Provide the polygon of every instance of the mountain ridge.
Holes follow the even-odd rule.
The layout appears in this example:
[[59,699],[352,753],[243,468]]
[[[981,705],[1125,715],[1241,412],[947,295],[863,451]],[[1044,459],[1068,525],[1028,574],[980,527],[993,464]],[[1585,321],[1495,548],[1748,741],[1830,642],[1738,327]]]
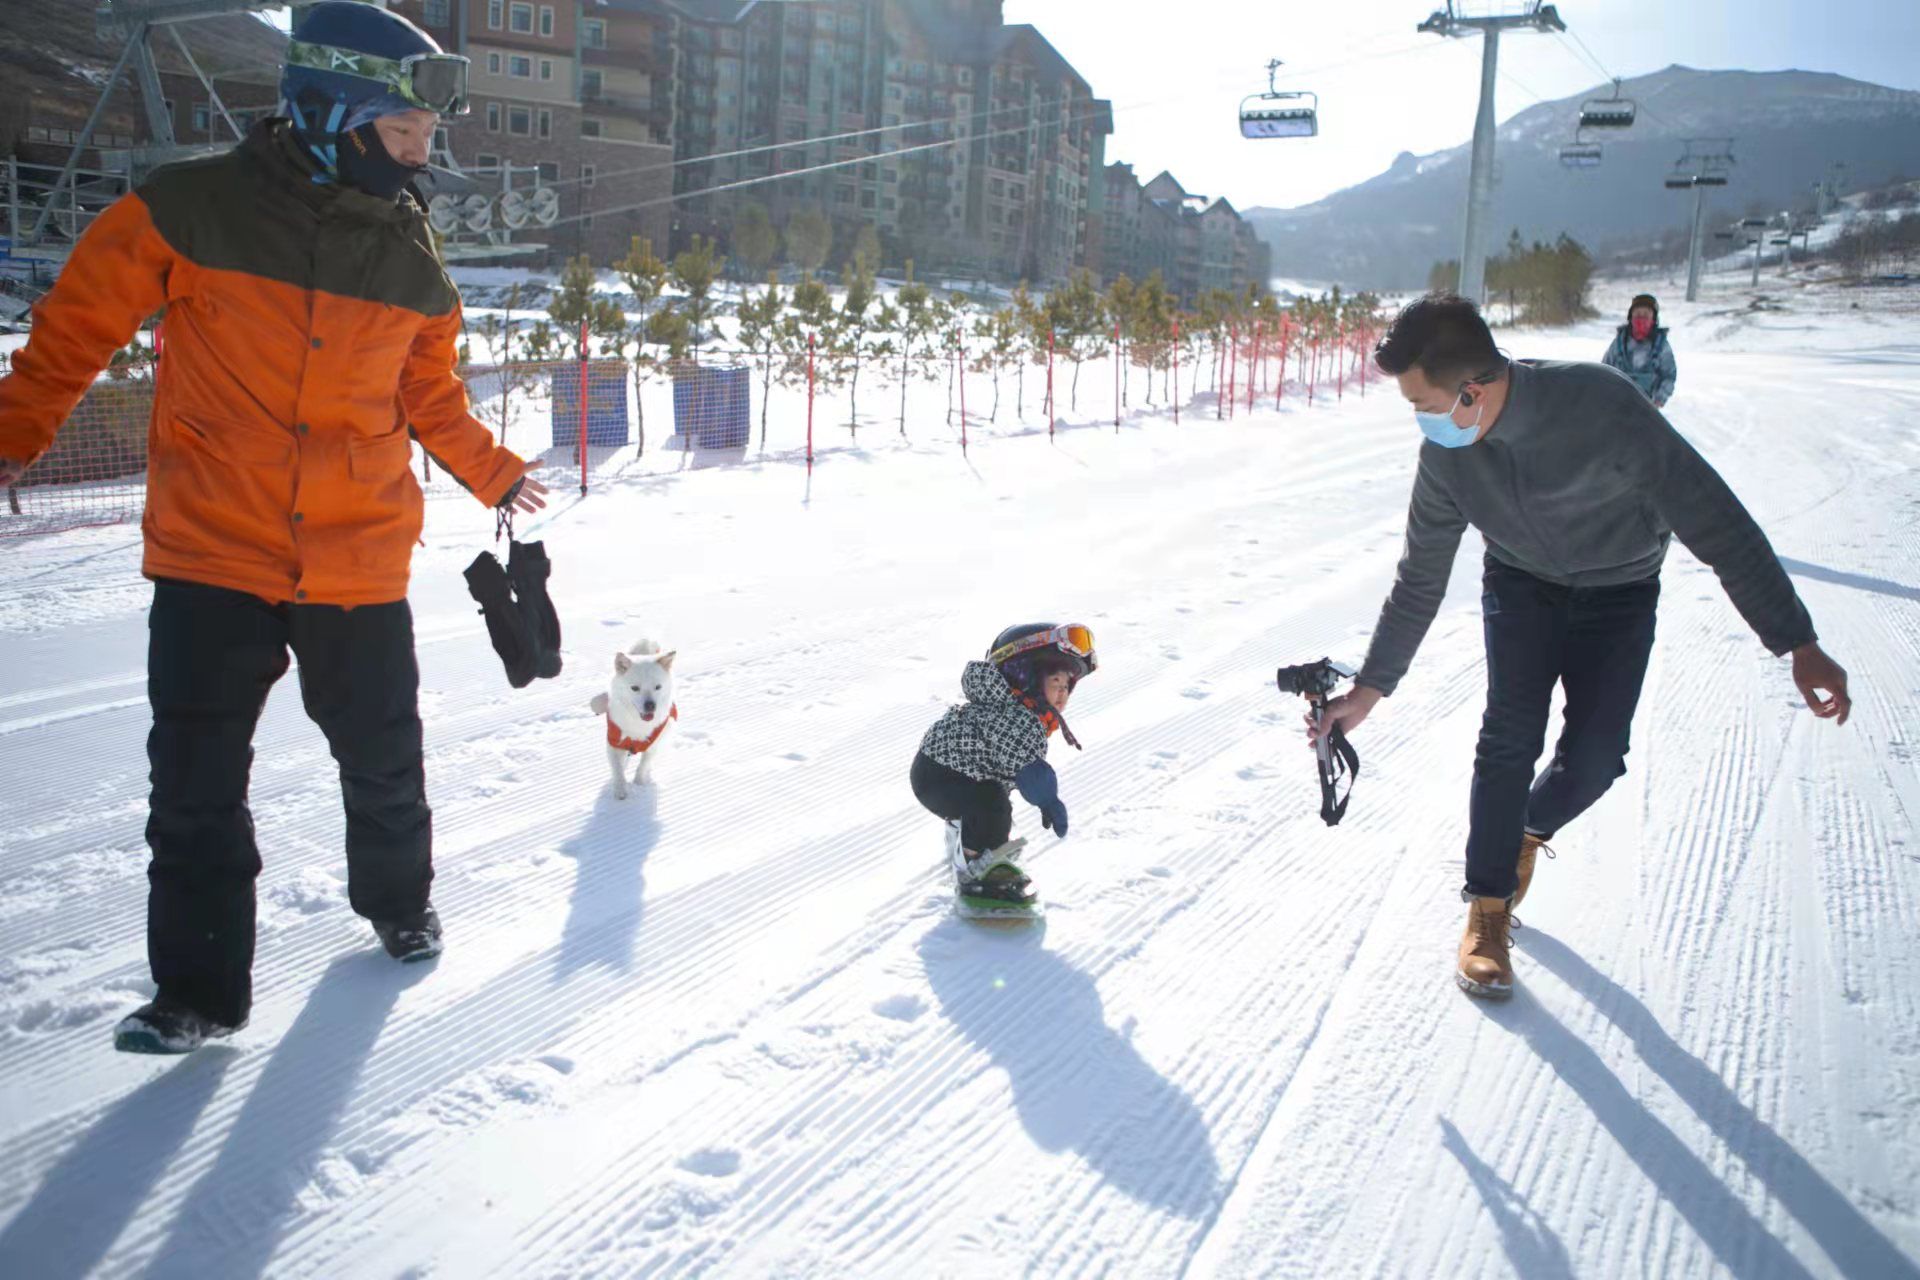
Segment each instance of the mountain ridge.
[[[1611,92],[1610,85],[1527,107],[1499,125],[1489,249],[1496,249],[1514,227],[1527,239],[1551,239],[1565,230],[1596,251],[1646,241],[1687,222],[1691,199],[1660,186],[1690,137],[1733,136],[1736,161],[1730,184],[1709,197],[1709,220],[1726,220],[1753,206],[1773,211],[1804,206],[1833,161],[1846,162],[1854,185],[1872,185],[1894,176],[1920,173],[1920,94],[1819,71],[1701,70],[1677,64],[1621,83],[1621,92],[1640,106],[1632,130],[1586,131],[1586,140],[1601,142],[1606,157],[1598,170],[1569,170],[1558,164],[1558,149],[1573,138],[1578,103]],[[1343,282],[1357,287],[1402,288],[1421,286],[1432,263],[1460,254],[1470,142],[1422,155],[1404,151],[1380,174],[1306,205],[1283,209],[1256,207],[1241,211],[1272,249],[1274,275]]]

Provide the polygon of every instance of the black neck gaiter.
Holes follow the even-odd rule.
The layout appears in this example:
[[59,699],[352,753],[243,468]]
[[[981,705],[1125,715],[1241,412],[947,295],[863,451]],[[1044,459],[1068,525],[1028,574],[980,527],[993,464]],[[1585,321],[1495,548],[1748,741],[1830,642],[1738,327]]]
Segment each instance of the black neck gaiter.
[[425,167],[403,165],[392,158],[379,135],[373,121],[337,135],[337,171],[342,182],[373,196],[388,199],[396,198],[406,186],[425,171]]

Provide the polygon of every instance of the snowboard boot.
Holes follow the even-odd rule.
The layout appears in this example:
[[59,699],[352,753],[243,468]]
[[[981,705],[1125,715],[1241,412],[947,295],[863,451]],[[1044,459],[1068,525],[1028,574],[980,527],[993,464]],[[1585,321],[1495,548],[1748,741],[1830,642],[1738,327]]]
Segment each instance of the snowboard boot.
[[441,921],[430,904],[422,912],[395,920],[371,922],[389,956],[404,962],[424,961],[438,956],[443,948]]
[[1537,854],[1543,851],[1550,860],[1556,856],[1554,850],[1546,843],[1545,838],[1531,833],[1524,833],[1521,847],[1516,864],[1517,887],[1511,899],[1511,908],[1517,908],[1528,892],[1535,868]]
[[560,622],[546,589],[551,567],[542,542],[509,541],[508,569],[517,608],[535,645],[537,675],[543,679],[558,676],[562,669]]
[[118,1052],[173,1055],[192,1052],[210,1039],[229,1036],[248,1025],[244,1018],[236,1025],[221,1024],[176,1001],[162,995],[123,1018],[115,1027],[114,1046]]
[[1475,897],[1471,899],[1468,920],[1459,946],[1456,979],[1460,987],[1470,995],[1490,999],[1505,999],[1511,997],[1514,977],[1510,955],[1510,899]]
[[954,845],[954,868],[956,880],[963,895],[989,897],[1008,902],[1020,903],[1033,901],[1029,878],[1012,860],[1025,847],[1025,838],[1011,839],[997,848],[983,853],[969,851]]

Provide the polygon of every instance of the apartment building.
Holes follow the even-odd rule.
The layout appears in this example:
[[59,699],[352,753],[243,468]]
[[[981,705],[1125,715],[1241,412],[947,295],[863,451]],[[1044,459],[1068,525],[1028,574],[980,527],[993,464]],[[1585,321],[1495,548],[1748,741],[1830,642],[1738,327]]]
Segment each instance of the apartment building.
[[1270,251],[1228,201],[1190,193],[1166,170],[1142,186],[1128,165],[1112,165],[1106,169],[1108,246],[1102,260],[1102,277],[1108,280],[1124,274],[1138,281],[1158,269],[1170,290],[1189,303],[1203,292],[1218,289],[1242,294],[1253,283],[1264,287],[1269,276]]
[[[551,229],[531,225],[514,234],[515,242],[548,244],[554,257],[584,252],[603,264],[624,254],[633,236],[648,238],[659,252],[666,253],[672,176],[670,144],[657,136],[664,114],[655,108],[651,76],[638,46],[627,57],[609,48],[612,4],[577,0],[392,0],[388,7],[418,23],[449,50],[468,56],[471,115],[447,123],[442,138],[458,166],[491,185],[505,164],[528,170],[560,194],[560,217]],[[639,42],[645,20],[621,25],[619,39]],[[645,38],[644,59],[657,56],[652,34]]]

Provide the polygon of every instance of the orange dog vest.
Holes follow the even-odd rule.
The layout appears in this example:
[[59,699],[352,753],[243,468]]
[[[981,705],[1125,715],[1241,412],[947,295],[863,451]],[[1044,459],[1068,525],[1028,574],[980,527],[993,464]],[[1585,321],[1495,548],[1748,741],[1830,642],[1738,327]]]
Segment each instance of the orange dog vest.
[[643,753],[656,743],[664,732],[670,720],[677,720],[678,713],[676,704],[670,707],[658,726],[644,739],[625,738],[609,712],[607,716],[607,738],[609,746],[635,754]]

